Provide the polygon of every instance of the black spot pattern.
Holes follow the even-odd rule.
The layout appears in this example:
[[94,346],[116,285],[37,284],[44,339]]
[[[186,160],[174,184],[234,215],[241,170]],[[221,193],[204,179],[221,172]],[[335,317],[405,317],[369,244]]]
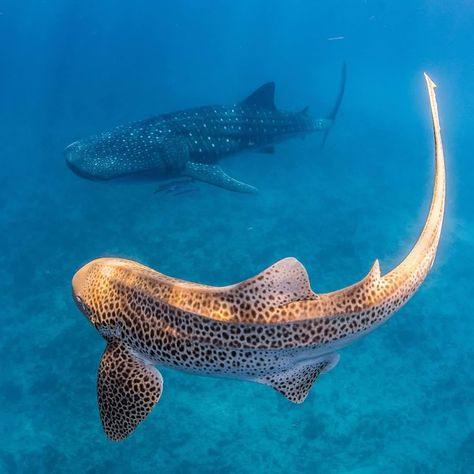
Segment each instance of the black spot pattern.
[[100,415],[105,432],[110,439],[117,441],[126,438],[148,414],[160,398],[162,391],[162,378],[159,372],[152,366],[145,364],[143,360],[133,355],[131,351],[118,341],[112,341],[108,345],[102,357],[98,373],[97,393]]
[[328,119],[314,119],[303,113],[292,113],[274,109],[267,109],[254,104],[237,104],[230,106],[206,106],[162,115],[149,119],[117,127],[112,130],[75,142],[68,146],[65,151],[68,163],[82,175],[102,179],[110,179],[152,169],[164,173],[179,173],[183,168],[186,161],[201,163],[215,163],[223,157],[248,150],[259,149],[295,135],[327,129],[332,122]]
[[326,360],[315,365],[307,365],[296,368],[290,371],[276,374],[264,378],[264,383],[270,385],[276,390],[285,396],[290,401],[297,404],[301,403],[306,399],[313,384],[316,379],[326,368],[330,364]]

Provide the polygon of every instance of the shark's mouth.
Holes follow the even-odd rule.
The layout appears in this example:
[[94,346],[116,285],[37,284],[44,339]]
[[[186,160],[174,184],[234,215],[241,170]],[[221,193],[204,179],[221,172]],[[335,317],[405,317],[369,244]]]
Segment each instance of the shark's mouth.
[[69,168],[77,175],[83,178],[94,181],[104,181],[107,179],[99,177],[95,175],[88,173],[75,165],[74,163],[69,160],[66,159],[66,163]]

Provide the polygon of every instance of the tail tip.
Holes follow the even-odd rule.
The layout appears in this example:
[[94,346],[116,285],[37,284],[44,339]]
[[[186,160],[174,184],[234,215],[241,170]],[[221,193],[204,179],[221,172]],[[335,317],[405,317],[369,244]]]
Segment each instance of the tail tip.
[[434,88],[438,87],[437,86],[431,78],[426,72],[424,72],[424,76],[427,83],[429,87]]

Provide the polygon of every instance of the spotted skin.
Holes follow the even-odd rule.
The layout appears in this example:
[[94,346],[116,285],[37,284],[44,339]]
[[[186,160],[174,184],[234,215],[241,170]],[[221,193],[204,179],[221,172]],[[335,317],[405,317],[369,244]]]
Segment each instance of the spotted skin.
[[[338,361],[337,351],[373,329],[386,320],[412,296],[424,280],[433,264],[440,236],[444,213],[445,185],[444,159],[433,82],[426,76],[431,103],[435,141],[436,172],[431,208],[422,233],[410,253],[395,269],[382,276],[377,260],[365,278],[353,285],[334,292],[317,294],[312,291],[306,270],[295,258],[283,259],[258,275],[238,284],[225,287],[213,287],[184,281],[166,276],[136,262],[114,258],[97,259],[82,267],[73,277],[73,293],[78,306],[109,344],[104,356],[99,376],[99,399],[102,419],[107,434],[113,439],[124,439],[150,410],[161,394],[161,384],[157,374],[154,383],[145,387],[146,401],[140,400],[140,390],[134,389],[140,407],[134,409],[117,401],[130,387],[123,388],[126,378],[109,374],[124,365],[134,381],[149,376],[152,363],[189,372],[248,380],[272,386],[293,402],[302,403],[316,378],[336,365]],[[116,354],[118,358],[128,357],[127,363],[109,363],[108,358]],[[117,405],[121,413],[115,414]]]
[[135,428],[148,414],[161,396],[163,381],[161,375],[153,366],[144,364],[142,360],[133,354],[131,350],[122,344],[117,339],[109,343],[104,353],[99,367],[97,388],[99,409],[104,430],[111,440],[118,440],[132,432]]
[[329,129],[342,99],[345,82],[345,68],[335,109],[328,119],[315,119],[309,116],[306,109],[296,113],[279,110],[274,105],[274,83],[267,83],[257,90],[241,103],[229,106],[206,106],[162,115],[150,119],[121,126],[109,131],[73,143],[65,149],[66,162],[74,172],[85,178],[100,180],[108,180],[125,176],[146,176],[156,179],[167,179],[178,176],[188,176],[233,191],[248,193],[256,192],[256,188],[236,180],[225,174],[217,164],[222,158],[247,151],[271,152],[271,145],[295,136]]
[[294,403],[301,403],[306,399],[313,384],[316,379],[321,373],[325,371],[330,364],[327,360],[313,365],[304,365],[291,373],[290,377],[285,373],[281,373],[273,374],[262,379],[262,383],[268,384],[285,396],[286,398]]

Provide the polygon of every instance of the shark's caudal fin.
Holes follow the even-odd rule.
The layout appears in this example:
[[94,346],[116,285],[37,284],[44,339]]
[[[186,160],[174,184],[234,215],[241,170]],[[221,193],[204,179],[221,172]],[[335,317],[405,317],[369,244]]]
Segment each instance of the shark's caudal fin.
[[158,401],[161,395],[163,387],[163,379],[158,370],[133,354],[123,343],[116,341],[108,343],[101,360],[98,375],[97,389],[99,409],[104,431],[111,440],[118,441],[127,437],[150,412]]
[[337,99],[330,114],[326,118],[331,121],[331,125],[326,130],[323,137],[321,148],[323,148],[326,142],[331,129],[333,125],[341,104],[344,96],[346,81],[346,64],[344,61],[342,69],[339,92]]

